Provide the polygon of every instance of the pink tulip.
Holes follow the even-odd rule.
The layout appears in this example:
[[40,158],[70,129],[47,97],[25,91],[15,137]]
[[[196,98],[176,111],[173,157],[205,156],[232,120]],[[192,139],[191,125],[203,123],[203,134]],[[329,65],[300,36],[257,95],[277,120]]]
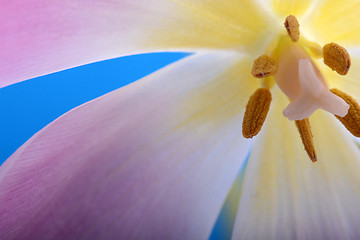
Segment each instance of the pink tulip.
[[[360,161],[359,150],[350,134],[328,112],[347,114],[348,104],[329,94],[328,86],[341,89],[355,97],[360,96],[356,79],[360,68],[356,53],[360,40],[359,22],[360,2],[352,0],[305,1],[195,0],[0,0],[0,87],[35,77],[97,61],[143,52],[170,51],[191,51],[196,53],[138,81],[82,105],[63,115],[33,136],[0,167],[0,239],[208,239],[226,198],[240,170],[244,167],[244,177],[240,189],[240,200],[233,208],[236,214],[232,237],[236,239],[360,239],[360,233]],[[293,65],[300,73],[294,77],[303,87],[324,78],[318,88],[301,88],[291,101],[307,95],[316,100],[319,92],[326,94],[337,107],[327,108],[319,103],[316,107],[324,110],[301,111],[303,104],[291,109],[288,118],[310,117],[318,159],[316,164],[308,160],[294,123],[283,117],[282,113],[289,103],[289,94],[295,88],[282,88],[280,75],[275,76],[278,85],[271,88],[273,98],[270,111],[260,134],[251,141],[241,137],[241,125],[247,100],[262,83],[251,76],[251,65],[256,57],[264,53],[277,36],[287,34],[281,23],[288,13],[299,17],[303,36],[322,44],[333,41],[346,45],[353,59],[352,71],[343,80],[310,54],[298,59]],[[243,163],[251,148],[248,164]],[[317,67],[322,73],[316,76]]]

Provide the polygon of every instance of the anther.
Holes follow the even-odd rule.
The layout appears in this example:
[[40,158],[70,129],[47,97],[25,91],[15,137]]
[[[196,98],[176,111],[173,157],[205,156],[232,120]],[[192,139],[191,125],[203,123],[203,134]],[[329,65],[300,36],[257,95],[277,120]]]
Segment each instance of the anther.
[[330,91],[336,95],[340,97],[349,104],[350,107],[347,114],[343,117],[342,117],[335,115],[346,128],[352,134],[357,137],[360,137],[360,107],[356,100],[347,94],[337,89],[331,89]]
[[342,75],[346,75],[351,65],[351,61],[350,56],[346,49],[343,47],[335,43],[328,43],[330,44],[326,44],[323,48],[323,51],[324,63],[339,74]]
[[269,110],[271,101],[272,99],[270,90],[266,88],[259,88],[250,98],[247,104],[246,109],[243,120],[242,129],[243,136],[246,138],[251,138],[257,135],[260,131],[264,123]]
[[299,40],[300,32],[300,25],[296,17],[292,15],[289,15],[285,20],[284,25],[288,33],[288,34],[293,42],[297,42]]
[[296,120],[295,123],[300,134],[304,148],[307,153],[309,157],[312,162],[316,162],[317,160],[317,158],[313,140],[313,136],[311,130],[310,123],[308,118],[306,118],[302,120]]
[[257,78],[262,78],[275,75],[278,69],[278,64],[276,60],[266,55],[262,55],[254,61],[252,69],[252,75]]

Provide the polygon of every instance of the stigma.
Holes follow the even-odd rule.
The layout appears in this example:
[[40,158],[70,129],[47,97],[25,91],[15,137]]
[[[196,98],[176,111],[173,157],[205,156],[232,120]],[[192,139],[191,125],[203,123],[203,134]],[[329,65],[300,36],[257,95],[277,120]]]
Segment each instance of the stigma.
[[344,100],[331,92],[328,87],[324,78],[313,61],[305,51],[297,44],[290,41],[283,40],[277,51],[274,55],[274,57],[278,62],[279,67],[277,72],[274,76],[276,83],[283,92],[291,101],[287,107],[283,111],[284,116],[291,120],[302,120],[312,115],[312,113],[318,109],[322,109],[336,115],[343,117],[348,113],[349,105]]
[[271,81],[275,82],[282,91],[289,98],[289,105],[283,110],[283,115],[291,121],[295,121],[296,126],[300,134],[305,150],[310,158],[314,163],[317,159],[309,118],[318,109],[328,112],[336,116],[351,133],[356,136],[360,137],[360,108],[357,102],[350,96],[336,89],[329,89],[325,79],[321,73],[313,59],[315,57],[323,57],[324,64],[340,75],[346,75],[350,68],[351,62],[350,56],[345,48],[335,43],[326,44],[322,49],[318,44],[311,42],[300,36],[300,24],[295,16],[291,15],[285,19],[284,26],[286,31],[286,35],[282,35],[278,38],[276,43],[272,45],[271,49],[254,61],[251,73],[256,78],[263,84],[250,98],[245,113],[243,123],[243,136],[246,138],[251,138],[257,135],[260,131],[270,108],[271,100],[271,88],[274,84],[267,84]]

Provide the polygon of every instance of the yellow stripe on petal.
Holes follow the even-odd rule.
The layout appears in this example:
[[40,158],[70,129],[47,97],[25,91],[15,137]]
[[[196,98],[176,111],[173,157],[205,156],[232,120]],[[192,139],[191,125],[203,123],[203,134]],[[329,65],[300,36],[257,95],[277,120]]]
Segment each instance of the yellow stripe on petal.
[[285,17],[291,14],[293,15],[300,16],[306,13],[307,10],[309,10],[310,6],[314,1],[310,0],[303,0],[299,1],[293,0],[272,0],[271,2],[273,10],[276,14]]
[[153,32],[153,39],[162,46],[167,46],[170,48],[179,48],[181,49],[190,47],[195,48],[225,49],[249,51],[263,51],[267,45],[278,32],[276,32],[277,23],[271,19],[267,19],[263,8],[259,4],[252,0],[246,1],[231,0],[227,1],[220,1],[204,0],[200,1],[180,0],[174,0],[173,16],[166,19],[162,28]]
[[310,118],[319,162],[313,163],[308,160],[294,122],[286,120],[282,115],[282,111],[288,100],[277,90],[274,99],[274,103],[264,130],[259,134],[260,138],[255,140],[245,173],[240,202],[233,235],[233,239],[360,239],[360,231],[358,225],[360,218],[360,212],[356,210],[360,201],[359,187],[360,183],[360,153],[351,136],[340,126],[332,115],[319,111]]
[[[259,81],[251,76],[250,71],[252,62],[248,59],[241,59],[234,61],[234,65],[229,68],[218,76],[212,81],[196,89],[188,95],[188,99],[185,103],[182,113],[187,115],[191,112],[194,112],[194,114],[189,115],[187,120],[182,123],[181,126],[191,123],[195,123],[201,125],[215,123],[220,123],[232,118],[245,110],[246,104],[250,96],[259,86]],[[219,58],[219,62],[226,60]],[[193,111],[196,109],[201,109],[201,111]],[[196,76],[202,73],[194,73]]]
[[360,1],[356,0],[329,0],[327,1],[323,1],[323,4],[319,4],[313,11],[311,15],[303,23],[304,27],[306,24],[306,31],[310,33],[313,39],[319,41],[323,44],[330,42],[336,42],[347,46],[360,44],[360,24],[358,20],[360,17]]

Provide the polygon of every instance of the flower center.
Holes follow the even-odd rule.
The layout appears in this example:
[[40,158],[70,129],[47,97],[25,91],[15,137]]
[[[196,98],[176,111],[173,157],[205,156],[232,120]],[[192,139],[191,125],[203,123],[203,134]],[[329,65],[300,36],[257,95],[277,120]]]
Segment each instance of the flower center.
[[310,122],[308,118],[315,110],[320,109],[327,111],[335,115],[353,135],[360,136],[360,107],[354,99],[339,90],[335,89],[329,90],[324,78],[310,55],[324,58],[324,63],[333,70],[342,75],[347,74],[351,64],[350,57],[346,49],[335,43],[326,44],[322,49],[318,44],[309,41],[304,38],[300,38],[300,25],[295,16],[291,15],[286,18],[284,25],[288,36],[284,35],[279,37],[268,49],[266,53],[255,60],[252,69],[252,75],[256,78],[261,78],[263,87],[259,89],[251,96],[247,105],[244,117],[243,126],[243,136],[246,138],[251,138],[259,133],[267,115],[270,106],[271,98],[270,88],[274,85],[268,82],[275,82],[287,97],[289,98],[290,102],[283,112],[284,116],[290,120],[294,120],[298,129],[306,151],[312,162],[317,160],[311,131]]
[[323,76],[311,58],[298,44],[286,39],[281,41],[278,47],[272,55],[277,60],[279,67],[277,72],[274,76],[276,83],[291,101],[282,114],[290,120],[301,120],[307,118],[316,110],[320,108],[333,114],[343,117],[348,113],[349,106],[345,101],[330,91]]

